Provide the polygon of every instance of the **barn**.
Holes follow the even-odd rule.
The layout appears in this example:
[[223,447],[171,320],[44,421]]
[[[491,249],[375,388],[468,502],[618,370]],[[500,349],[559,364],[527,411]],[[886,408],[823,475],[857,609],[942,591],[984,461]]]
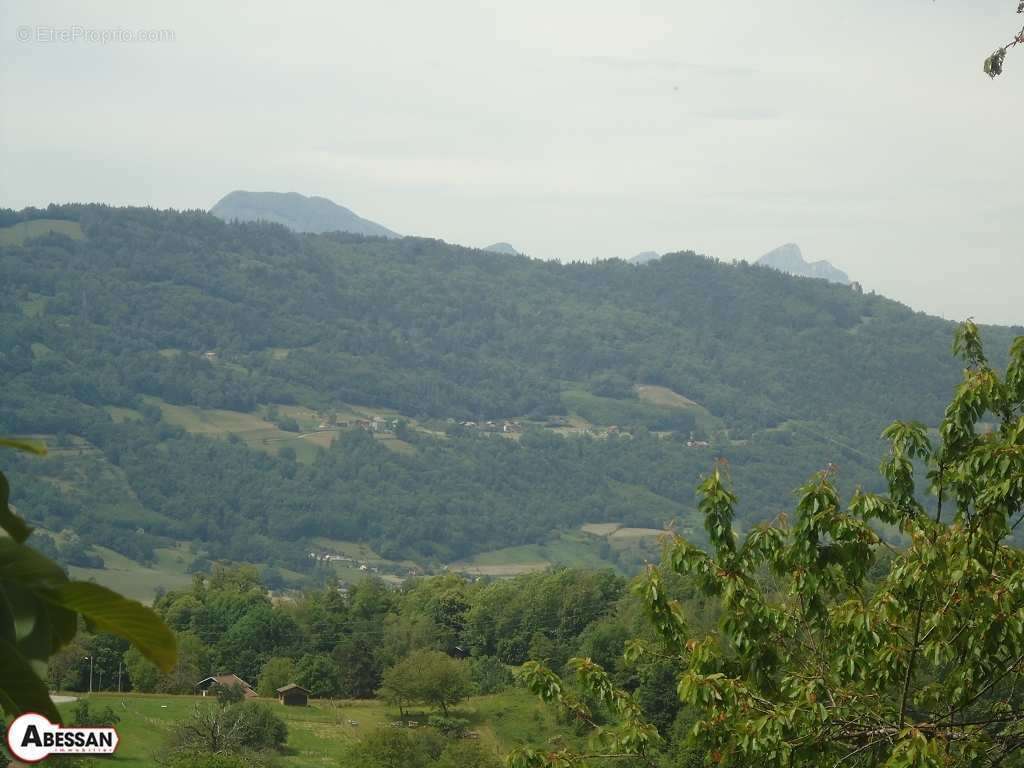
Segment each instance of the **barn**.
[[290,706],[308,706],[309,691],[302,687],[293,683],[277,689],[278,698],[283,705]]

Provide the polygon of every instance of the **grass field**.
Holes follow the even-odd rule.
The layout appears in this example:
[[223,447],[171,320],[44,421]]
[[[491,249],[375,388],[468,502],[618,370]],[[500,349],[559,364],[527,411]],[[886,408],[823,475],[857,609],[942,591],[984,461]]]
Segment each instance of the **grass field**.
[[597,426],[642,427],[654,430],[675,430],[675,427],[661,426],[679,421],[678,411],[686,411],[692,414],[695,424],[705,430],[718,423],[707,410],[664,387],[642,387],[637,390],[639,399],[621,399],[599,396],[580,388],[571,388],[561,392],[561,401],[573,416]]
[[[31,293],[27,299],[18,302],[20,308],[25,316],[30,317],[37,317],[41,315],[45,309],[47,304],[47,297],[43,295]],[[45,350],[50,351],[43,344],[33,343],[32,346],[33,356],[37,358],[41,356],[37,351],[37,346]]]
[[[165,420],[195,434],[200,434],[210,437],[225,437],[234,433],[253,448],[274,454],[287,445],[293,448],[299,461],[311,464],[320,448],[328,448],[339,433],[339,429],[319,430],[320,414],[305,406],[287,405],[274,405],[280,415],[294,419],[301,429],[299,433],[282,430],[266,418],[270,406],[263,406],[255,413],[174,405],[154,397],[146,396],[146,401],[159,407]],[[394,418],[398,415],[396,411],[385,409],[375,409],[345,405],[332,411],[339,421],[371,420],[375,417]],[[414,452],[416,447],[389,434],[379,433],[374,436],[386,447],[400,453]],[[129,409],[107,409],[115,420],[129,419],[134,412]]]
[[[195,434],[201,434],[210,437],[225,437],[234,433],[252,447],[267,452],[276,453],[286,445],[294,448],[298,461],[312,462],[318,448],[328,447],[334,436],[333,432],[315,432],[297,433],[281,430],[274,424],[262,418],[259,414],[217,409],[202,409],[197,407],[173,405],[157,398],[148,397],[144,400],[160,407],[164,420]],[[306,413],[313,413],[307,409],[301,409],[303,420],[310,421]]]
[[637,528],[620,527],[607,536],[611,541],[621,540],[650,539],[656,539],[666,533],[665,530],[649,528]]
[[623,526],[619,523],[589,523],[582,525],[580,529],[585,533],[601,537],[607,537]]
[[157,561],[155,566],[149,567],[133,561],[114,551],[100,546],[93,546],[93,550],[103,558],[105,567],[100,569],[69,566],[71,577],[81,580],[91,580],[141,602],[150,603],[159,586],[169,590],[189,587],[192,578],[185,571],[193,556],[183,543],[174,548],[159,548],[155,550]]
[[659,407],[689,410],[693,413],[697,424],[705,433],[710,434],[723,430],[725,426],[724,422],[698,403],[668,388],[655,385],[639,385],[635,387],[638,398],[642,401]]
[[[348,746],[356,739],[399,718],[397,713],[378,701],[338,701],[314,700],[309,707],[284,707],[275,700],[260,700],[284,718],[288,727],[288,739],[281,765],[293,768],[318,768],[322,766],[339,766]],[[101,693],[87,697],[94,710],[110,706],[121,719],[117,726],[120,739],[116,759],[117,764],[126,768],[148,768],[164,747],[174,724],[187,718],[197,706],[217,706],[212,700],[189,696]],[[510,690],[497,695],[471,698],[459,705],[453,715],[468,719],[484,745],[502,754],[519,745],[542,745],[560,731],[552,712],[524,690]],[[404,719],[425,723],[430,713],[426,710],[415,710]],[[61,712],[68,716],[76,705],[71,703],[60,705]]]
[[695,402],[668,388],[655,385],[637,385],[635,389],[640,399],[658,406],[678,408],[691,408],[697,406]]
[[44,235],[53,232],[65,235],[73,239],[84,239],[84,234],[79,223],[71,221],[54,219],[37,219],[18,223],[7,227],[0,228],[0,245],[22,245],[27,239]]
[[133,409],[115,406],[104,406],[104,408],[110,415],[115,423],[123,423],[129,421],[138,421],[142,419],[142,414]]
[[562,531],[544,543],[512,547],[481,553],[470,559],[450,564],[449,570],[472,575],[506,577],[533,572],[556,566],[570,566],[584,568],[616,568],[615,564],[601,556],[600,542],[583,531]]

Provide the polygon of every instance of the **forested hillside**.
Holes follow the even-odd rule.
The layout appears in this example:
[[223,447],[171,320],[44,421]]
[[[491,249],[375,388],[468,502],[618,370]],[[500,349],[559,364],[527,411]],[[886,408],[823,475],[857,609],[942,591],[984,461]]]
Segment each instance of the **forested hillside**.
[[[60,448],[51,460],[18,459],[10,473],[21,512],[52,532],[73,526],[86,544],[99,543],[145,561],[162,541],[192,541],[205,555],[306,568],[311,537],[368,541],[390,557],[442,561],[541,539],[553,529],[603,521],[658,528],[671,519],[694,528],[694,482],[719,456],[730,463],[744,521],[767,519],[789,505],[791,489],[829,459],[839,464],[841,483],[876,486],[881,430],[894,417],[936,423],[960,372],[948,352],[953,326],[878,296],[745,264],[728,265],[691,253],[670,254],[642,266],[619,261],[565,265],[411,238],[388,240],[336,234],[300,235],[270,224],[227,224],[205,213],[67,206],[0,215],[0,225],[43,234],[0,238],[0,432],[45,435]],[[392,441],[358,428],[334,429],[332,442],[250,440],[209,426],[215,417],[259,418],[288,438],[308,430],[286,414],[301,408],[319,418],[357,406],[395,413]],[[986,328],[990,350],[1007,349],[1012,332]]]

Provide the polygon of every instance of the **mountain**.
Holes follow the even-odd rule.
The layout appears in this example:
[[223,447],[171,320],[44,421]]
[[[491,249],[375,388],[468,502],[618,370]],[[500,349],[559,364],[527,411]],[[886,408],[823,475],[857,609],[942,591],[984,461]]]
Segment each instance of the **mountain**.
[[506,242],[498,242],[483,248],[483,250],[494,253],[509,255],[521,255],[519,251],[510,244]]
[[848,285],[850,281],[848,275],[827,261],[808,262],[804,260],[800,248],[795,244],[789,243],[778,247],[762,256],[756,263],[760,265],[767,266],[795,276],[826,279],[830,282]]
[[[53,447],[50,460],[4,455],[17,508],[44,531],[75,530],[93,554],[113,549],[138,562],[154,562],[161,547],[184,548],[198,560],[239,559],[310,573],[309,546],[323,540],[366,543],[385,558],[438,564],[510,547],[540,547],[591,522],[659,530],[668,520],[699,542],[704,533],[694,501],[694,486],[719,457],[727,462],[738,499],[737,520],[745,528],[792,508],[792,490],[829,462],[841,466],[840,489],[880,490],[881,430],[895,418],[937,423],[962,370],[948,350],[955,325],[878,296],[742,263],[728,264],[690,252],[670,253],[640,269],[615,258],[588,264],[518,259],[421,238],[384,239],[337,233],[301,234],[267,222],[228,223],[204,213],[69,204],[0,214],[0,223],[37,236],[0,238],[0,434],[45,435]],[[1013,329],[983,328],[992,364],[1003,365]]]
[[307,197],[298,193],[252,192],[238,190],[228,193],[209,210],[211,214],[225,221],[235,221],[246,222],[259,220],[281,224],[295,232],[316,233],[339,231],[369,236],[396,238],[401,236],[377,223],[360,217],[350,210],[322,197]]
[[661,254],[654,251],[644,251],[630,258],[628,263],[639,264],[643,264],[661,258]]

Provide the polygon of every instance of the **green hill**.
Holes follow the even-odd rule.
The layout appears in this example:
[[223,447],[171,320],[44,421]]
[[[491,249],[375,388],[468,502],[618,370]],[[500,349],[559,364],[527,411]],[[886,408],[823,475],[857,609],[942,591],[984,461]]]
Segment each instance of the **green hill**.
[[[839,465],[842,484],[878,487],[879,433],[895,417],[936,423],[960,372],[948,350],[954,325],[884,298],[747,264],[729,265],[692,253],[675,253],[641,266],[620,261],[562,264],[453,246],[426,239],[370,239],[348,234],[299,234],[265,222],[228,224],[206,213],[53,205],[48,211],[3,212],[0,222],[12,227],[43,217],[79,224],[83,240],[48,230],[22,242],[0,236],[0,432],[43,435],[76,446],[48,460],[9,459],[16,505],[51,531],[73,526],[86,540],[144,562],[173,541],[190,541],[198,554],[310,570],[309,543],[314,537],[365,541],[385,558],[449,563],[492,550],[548,542],[552,532],[602,522],[657,529],[671,519],[699,532],[692,494],[697,479],[718,457],[730,462],[744,526],[788,508],[792,488],[829,460]],[[985,329],[992,353],[1007,349],[1012,329]]]

